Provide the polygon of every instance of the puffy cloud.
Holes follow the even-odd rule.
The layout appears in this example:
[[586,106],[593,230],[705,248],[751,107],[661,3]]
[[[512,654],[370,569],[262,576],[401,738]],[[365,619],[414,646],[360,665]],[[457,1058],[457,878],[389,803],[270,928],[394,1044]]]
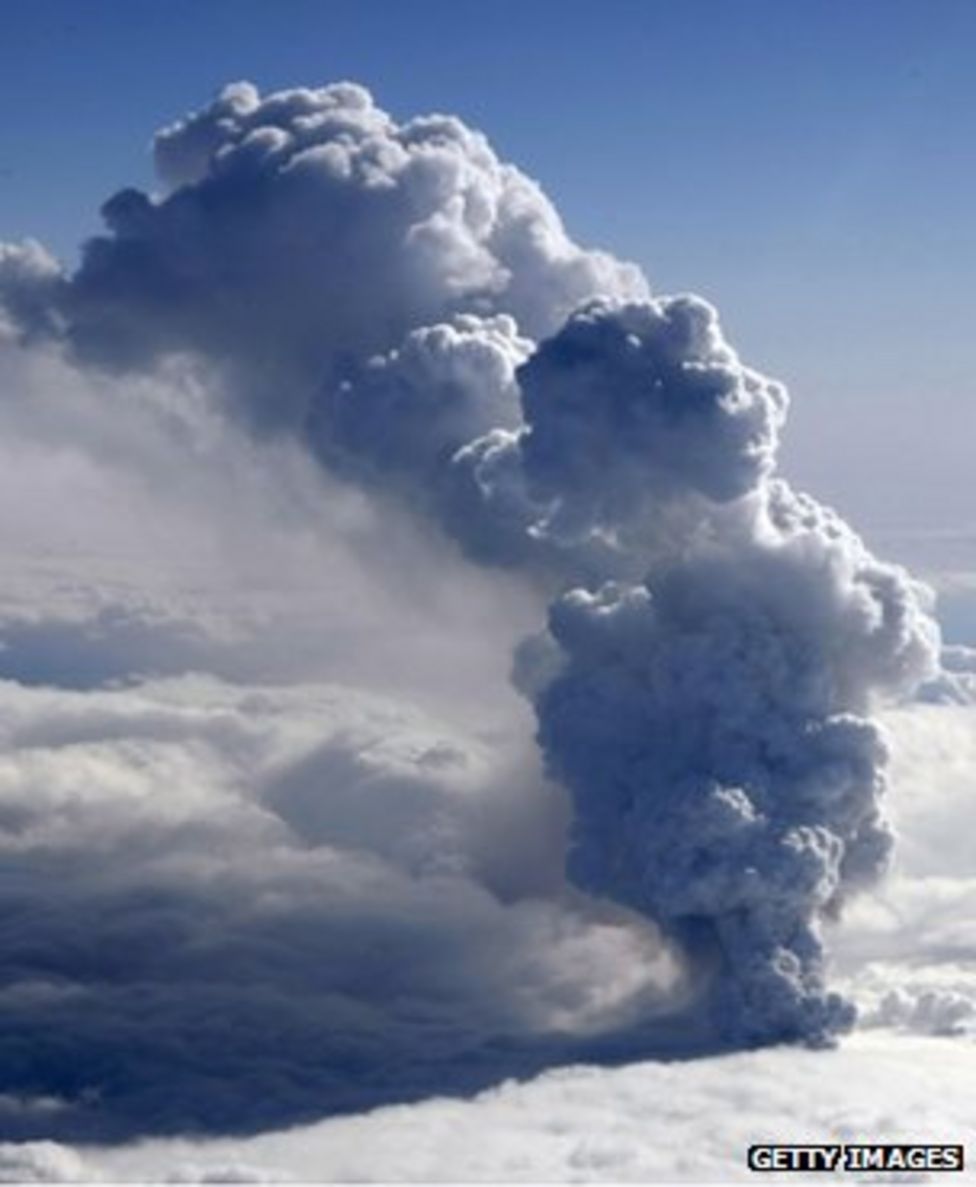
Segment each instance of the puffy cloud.
[[924,685],[919,691],[920,699],[938,703],[943,702],[964,704],[976,702],[976,648],[959,644],[947,644],[942,648],[940,670],[936,677]]
[[699,298],[686,296],[635,303],[596,301],[575,312],[555,335],[544,340],[517,372],[524,420],[517,429],[496,428],[458,451],[446,480],[451,501],[446,514],[448,526],[470,553],[484,560],[553,570],[562,578],[598,582],[609,576],[640,578],[657,554],[671,552],[715,514],[716,507],[747,495],[772,469],[787,405],[786,389],[743,365],[722,335],[715,309]]
[[543,342],[519,376],[523,392],[526,428],[518,443],[531,492],[550,509],[539,531],[573,537],[589,532],[615,533],[628,524],[661,516],[660,504],[695,492],[720,503],[748,493],[773,466],[779,429],[785,419],[786,395],[782,387],[743,366],[721,335],[715,310],[699,298],[681,297],[633,305],[594,304],[573,315],[557,334]]
[[29,337],[52,335],[58,333],[59,323],[54,308],[63,286],[63,278],[56,260],[37,241],[29,240],[21,244],[0,243],[0,342],[16,337],[19,332]]
[[668,923],[693,946],[717,951],[723,977],[718,993],[718,1026],[739,1041],[822,1036],[850,1023],[851,1014],[823,988],[824,970],[818,919],[839,907],[849,887],[868,885],[884,871],[892,837],[880,814],[887,752],[880,730],[864,716],[874,695],[910,688],[932,670],[934,632],[904,574],[877,564],[852,536],[830,537],[815,524],[773,532],[772,516],[752,541],[710,542],[651,574],[644,586],[606,586],[597,593],[573,590],[554,605],[549,624],[563,664],[537,694],[541,742],[553,774],[570,788],[576,808],[568,870],[575,881],[591,892],[609,895]]
[[0,1183],[26,1183],[77,1182],[87,1180],[94,1176],[94,1169],[72,1150],[62,1145],[47,1141],[20,1143],[0,1143]]
[[443,472],[457,451],[477,437],[499,426],[514,426],[519,420],[516,368],[528,357],[532,344],[518,335],[514,320],[504,314],[491,319],[459,314],[452,322],[413,330],[397,348],[368,360],[351,377],[339,383],[316,408],[309,429],[314,449],[331,468],[359,475],[372,486],[390,486],[428,504],[437,500]]
[[[939,641],[927,593],[900,569],[880,563],[840,518],[776,476],[777,448],[788,405],[785,389],[740,362],[708,304],[696,297],[651,298],[637,270],[573,244],[542,192],[459,120],[437,115],[397,123],[353,84],[267,95],[238,83],[155,140],[163,194],[121,191],[104,206],[106,226],[69,277],[31,244],[0,254],[0,303],[28,351],[1,350],[0,536],[30,572],[2,595],[0,667],[6,752],[0,768],[0,840],[11,865],[0,992],[5,1133],[25,1137],[246,1129],[438,1091],[462,1091],[572,1057],[608,1059],[796,1039],[819,1044],[852,1024],[853,1007],[827,986],[823,928],[886,869],[893,836],[884,812],[889,747],[873,713],[935,675]],[[548,631],[518,648],[516,678],[534,705],[544,765],[569,796],[546,784],[504,676],[515,641],[537,627],[549,599]],[[937,997],[880,1015],[885,1025],[943,1020],[956,1008]],[[621,1168],[599,1152],[578,1154],[583,1172]],[[956,937],[967,892],[945,892]],[[870,984],[845,970],[849,996],[870,1002]],[[560,869],[568,830],[570,888]]]
[[976,877],[967,828],[959,826],[972,813],[972,771],[976,756],[973,707],[950,704],[907,706],[884,714],[893,754],[891,818],[900,840],[892,875],[870,894],[852,903],[843,927],[836,932],[833,943],[837,978],[860,1006],[863,1026],[958,1036],[975,1035],[976,1007]]
[[917,1033],[952,1036],[964,1034],[976,1019],[976,1003],[969,996],[950,990],[921,989],[910,992],[900,987],[879,993],[873,1010],[864,1013],[861,1026],[898,1027]]
[[878,562],[841,518],[775,476],[776,448],[787,405],[784,389],[742,365],[722,338],[714,310],[694,297],[639,304],[599,303],[579,311],[518,370],[525,424],[514,431],[497,430],[458,452],[452,465],[470,477],[484,516],[459,516],[458,531],[480,551],[485,523],[499,522],[516,563],[552,565],[578,587],[560,595],[549,610],[549,635],[522,647],[515,670],[535,705],[548,771],[569,789],[576,810],[568,869],[575,884],[664,921],[702,967],[719,970],[712,1003],[717,1034],[736,1043],[802,1038],[817,1042],[852,1024],[852,1007],[826,989],[821,920],[885,871],[893,837],[882,813],[888,749],[870,715],[878,702],[910,695],[938,670],[939,639],[928,592],[901,569]]
[[[258,426],[301,426],[323,384],[341,377],[346,361],[396,349],[407,332],[462,312],[511,315],[530,337],[551,332],[578,302],[602,293],[639,296],[647,291],[638,270],[599,252],[584,251],[569,239],[553,206],[532,181],[497,157],[485,138],[451,116],[427,116],[400,124],[375,105],[367,90],[350,84],[274,93],[262,98],[250,84],[228,86],[208,108],[162,131],[155,142],[158,169],[170,188],[160,197],[124,189],[102,208],[108,233],[87,242],[78,271],[58,284],[54,305],[74,346],[83,356],[111,366],[140,367],[161,356],[190,352],[216,367],[227,379],[230,401]],[[32,328],[49,313],[19,299],[8,301],[9,312]]]

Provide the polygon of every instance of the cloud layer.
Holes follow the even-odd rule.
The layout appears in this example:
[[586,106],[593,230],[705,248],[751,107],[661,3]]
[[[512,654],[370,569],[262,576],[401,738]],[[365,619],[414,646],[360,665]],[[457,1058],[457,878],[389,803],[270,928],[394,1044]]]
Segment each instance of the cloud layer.
[[531,1040],[621,1022],[664,995],[674,974],[655,945],[618,921],[603,921],[559,892],[559,821],[528,771],[493,772],[484,747],[398,706],[335,688],[252,689],[188,678],[127,691],[72,693],[2,688],[7,726],[1,775],[5,867],[3,1096],[0,1110],[6,1135],[120,1136],[147,1126],[162,1131],[242,1129],[433,1091],[437,1086],[470,1087],[518,1066],[518,1053],[491,1049],[501,1036],[525,1047],[526,1066],[532,1066]]
[[[831,1143],[965,1141],[974,1086],[972,1050],[942,1038],[857,1036],[837,1053],[768,1050],[688,1063],[638,1063],[616,1070],[576,1067],[548,1073],[527,1084],[507,1084],[467,1102],[436,1100],[236,1142],[151,1142],[126,1150],[73,1151],[41,1144],[6,1153],[7,1165],[19,1180],[75,1181],[264,1182],[305,1180],[311,1173],[320,1181],[497,1182],[723,1182],[752,1180],[744,1158],[749,1144],[779,1141]],[[773,1175],[773,1181],[812,1182],[813,1176]],[[973,1182],[971,1169],[955,1180]]]
[[[876,710],[922,685],[965,700],[964,672],[939,675],[939,638],[927,592],[900,569],[877,560],[848,525],[777,474],[777,452],[789,405],[784,387],[742,362],[705,300],[652,295],[637,269],[573,243],[541,190],[453,116],[396,121],[354,84],[265,95],[242,82],[155,138],[161,193],[119,192],[103,208],[106,226],[68,275],[35,243],[0,248],[1,535],[19,567],[0,604],[6,754],[0,774],[0,839],[11,868],[0,1000],[5,1016],[0,1122],[9,1137],[119,1137],[135,1131],[236,1131],[438,1091],[461,1091],[569,1058],[688,1053],[789,1040],[823,1044],[853,1024],[854,1007],[828,984],[823,928],[887,870],[893,834],[885,812],[889,752]],[[868,986],[869,1020],[939,1030],[964,1018],[947,999],[875,1001]],[[515,682],[534,711],[536,730],[507,682],[513,651]]]
[[274,1181],[316,1176],[322,1179],[477,1180],[688,1181],[745,1179],[744,1150],[753,1140],[834,1141],[965,1141],[973,1092],[974,982],[973,869],[957,822],[971,807],[969,780],[975,734],[971,708],[913,707],[887,716],[894,751],[891,813],[907,837],[895,875],[879,892],[856,901],[833,937],[843,984],[858,999],[867,1031],[847,1038],[839,1050],[808,1052],[787,1048],[685,1061],[635,1063],[619,1070],[577,1066],[544,1074],[525,1084],[502,1084],[467,1102],[441,1098],[248,1138],[153,1140],[110,1149],[37,1142],[0,1146],[0,1175],[12,1181]]

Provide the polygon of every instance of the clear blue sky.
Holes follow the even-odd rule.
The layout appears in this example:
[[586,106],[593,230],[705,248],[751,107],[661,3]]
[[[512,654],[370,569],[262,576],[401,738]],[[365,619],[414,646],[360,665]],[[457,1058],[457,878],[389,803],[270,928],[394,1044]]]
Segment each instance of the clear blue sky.
[[976,434],[971,288],[976,262],[976,0],[481,0],[234,0],[3,0],[0,57],[0,238],[34,234],[65,255],[96,226],[99,202],[121,184],[151,184],[147,146],[151,131],[204,101],[225,81],[245,77],[266,88],[351,78],[366,84],[395,115],[450,109],[486,131],[498,148],[546,185],[575,236],[641,262],[657,291],[698,290],[718,302],[732,337],[749,360],[787,380],[797,397],[789,459],[800,478],[881,530],[961,530],[974,523],[970,454]]

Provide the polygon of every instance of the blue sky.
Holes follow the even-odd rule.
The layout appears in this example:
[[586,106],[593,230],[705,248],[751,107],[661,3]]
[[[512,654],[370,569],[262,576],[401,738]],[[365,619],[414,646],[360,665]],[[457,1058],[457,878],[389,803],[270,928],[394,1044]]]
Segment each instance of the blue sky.
[[976,261],[973,50],[976,5],[966,0],[607,0],[603,3],[415,0],[411,3],[369,2],[127,0],[10,0],[3,6],[0,93],[8,117],[0,124],[0,236],[34,235],[69,257],[79,239],[96,228],[99,202],[121,184],[151,185],[147,145],[151,131],[207,99],[225,81],[246,76],[264,89],[354,77],[398,116],[436,109],[453,111],[486,131],[502,152],[544,183],[577,238],[640,261],[657,291],[698,290],[719,304],[731,336],[749,360],[786,380],[797,397],[787,453],[793,473],[882,533],[967,529],[971,495],[968,452],[974,424],[969,285]]

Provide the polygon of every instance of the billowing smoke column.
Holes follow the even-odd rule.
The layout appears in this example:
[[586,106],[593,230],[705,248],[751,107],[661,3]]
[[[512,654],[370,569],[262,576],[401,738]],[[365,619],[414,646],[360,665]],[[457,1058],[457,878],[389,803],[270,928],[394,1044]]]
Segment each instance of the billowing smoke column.
[[165,356],[193,354],[224,376],[236,411],[261,431],[302,428],[325,384],[340,381],[372,355],[399,348],[408,332],[465,314],[487,318],[488,339],[507,333],[491,319],[509,313],[532,338],[554,331],[576,304],[599,294],[647,295],[639,270],[600,252],[584,251],[568,239],[556,211],[534,183],[513,167],[499,161],[484,137],[450,116],[429,116],[398,124],[359,86],[348,84],[260,96],[249,83],[229,85],[208,108],[157,134],[154,157],[166,192],[155,198],[133,189],[120,191],[102,206],[108,233],[85,244],[81,266],[67,283],[36,249],[9,249],[0,259],[0,294],[35,334],[50,321],[49,306],[56,308],[77,354],[112,368],[140,366]]
[[554,603],[549,623],[563,666],[536,696],[541,741],[554,774],[570,787],[577,808],[569,870],[576,884],[652,914],[697,947],[709,946],[722,964],[717,1023],[733,1042],[825,1037],[851,1021],[850,1008],[826,992],[818,919],[837,910],[850,890],[872,883],[885,869],[892,839],[880,813],[886,752],[879,730],[864,714],[874,694],[903,692],[928,670],[931,637],[903,577],[875,563],[852,535],[831,536],[817,516],[789,522],[796,495],[774,486],[757,500],[755,521],[743,536],[705,540],[655,569],[644,583],[573,590]]
[[516,663],[520,685],[533,699],[547,768],[568,790],[576,811],[567,871],[577,886],[653,916],[712,970],[711,1017],[723,1042],[822,1041],[851,1024],[852,1009],[826,988],[821,921],[884,871],[893,840],[882,813],[887,751],[870,713],[879,699],[904,695],[934,672],[938,638],[921,590],[901,570],[877,562],[846,524],[775,476],[778,437],[788,411],[785,389],[739,363],[709,305],[693,297],[651,299],[637,269],[571,243],[547,198],[514,167],[499,162],[484,138],[448,116],[396,124],[356,85],[261,96],[238,83],[200,113],[159,134],[155,152],[167,192],[156,198],[125,190],[104,207],[110,234],[88,243],[78,273],[67,278],[35,247],[4,249],[0,285],[9,323],[30,336],[57,336],[75,355],[121,369],[177,358],[201,366],[216,380],[225,405],[253,430],[297,433],[330,469],[432,517],[473,559],[522,569],[553,597],[547,633],[524,646]]
[[522,675],[535,700],[541,742],[551,773],[569,788],[576,810],[568,870],[576,885],[650,914],[719,968],[712,1013],[722,1039],[738,1043],[799,1039],[819,1042],[851,1024],[852,1008],[825,989],[820,919],[837,912],[849,892],[873,881],[884,871],[893,840],[881,814],[887,752],[879,730],[867,716],[876,698],[906,695],[932,670],[938,639],[915,586],[901,570],[878,563],[838,517],[773,477],[777,433],[787,410],[784,390],[743,367],[722,339],[713,310],[698,300],[683,298],[635,305],[593,307],[578,314],[521,369],[527,425],[511,446],[520,450],[527,484],[547,507],[533,530],[587,544],[596,533],[636,569],[649,559],[647,576],[568,590],[551,606],[548,638],[527,648]]

